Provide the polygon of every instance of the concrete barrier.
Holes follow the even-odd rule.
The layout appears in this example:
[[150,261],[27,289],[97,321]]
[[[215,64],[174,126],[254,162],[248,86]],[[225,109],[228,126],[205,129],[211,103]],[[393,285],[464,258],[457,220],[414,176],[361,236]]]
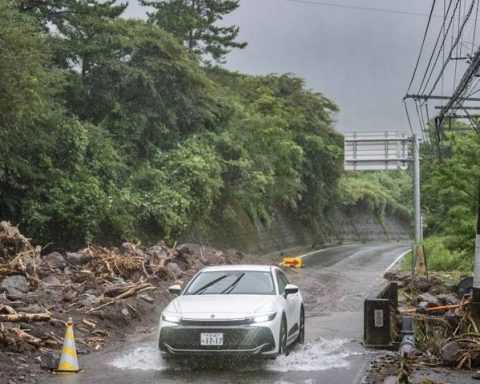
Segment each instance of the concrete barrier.
[[396,316],[398,312],[398,286],[396,282],[386,284],[364,301],[364,345],[368,347],[391,349],[397,347],[398,343],[397,339],[399,332]]

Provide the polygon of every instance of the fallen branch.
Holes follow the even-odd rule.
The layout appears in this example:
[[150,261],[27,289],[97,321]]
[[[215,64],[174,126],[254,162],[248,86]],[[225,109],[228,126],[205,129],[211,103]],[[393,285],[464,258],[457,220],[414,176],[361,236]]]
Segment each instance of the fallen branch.
[[153,287],[154,288],[150,283],[145,283],[141,284],[134,286],[125,292],[113,298],[118,300],[120,299],[123,299],[134,295],[139,291],[144,289],[147,288]]
[[18,328],[13,328],[9,331],[13,333],[15,333],[14,334],[17,339],[17,340],[21,340],[26,342],[37,347],[41,344],[41,339],[37,338]]
[[0,315],[0,322],[22,322],[43,321],[49,321],[52,317],[53,316],[49,313],[25,313],[21,312],[21,313],[10,314]]

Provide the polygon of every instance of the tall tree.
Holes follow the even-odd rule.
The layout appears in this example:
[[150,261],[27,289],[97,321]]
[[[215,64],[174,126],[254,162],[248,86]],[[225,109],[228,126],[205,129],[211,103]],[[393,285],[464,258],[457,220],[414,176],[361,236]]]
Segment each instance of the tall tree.
[[239,33],[239,27],[234,25],[230,26],[222,26],[218,23],[226,15],[238,8],[240,0],[140,0],[143,5],[155,7],[155,12],[148,13],[150,21],[158,25],[165,30],[171,33],[192,52],[204,56],[207,62],[210,57],[217,62],[224,62],[226,54],[230,52],[232,48],[244,48],[248,43],[235,41]]

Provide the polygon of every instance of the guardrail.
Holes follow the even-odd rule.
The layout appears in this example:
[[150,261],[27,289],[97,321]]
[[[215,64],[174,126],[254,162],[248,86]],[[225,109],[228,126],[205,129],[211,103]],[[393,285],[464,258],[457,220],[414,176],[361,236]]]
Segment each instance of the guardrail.
[[398,347],[399,328],[397,323],[398,305],[398,284],[395,282],[390,282],[370,296],[364,302],[364,345],[368,347],[390,349]]

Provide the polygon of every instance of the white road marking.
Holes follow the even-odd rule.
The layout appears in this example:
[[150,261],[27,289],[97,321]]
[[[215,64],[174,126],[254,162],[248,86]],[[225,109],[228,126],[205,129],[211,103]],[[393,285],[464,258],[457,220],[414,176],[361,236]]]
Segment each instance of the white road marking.
[[385,271],[386,272],[388,272],[395,267],[398,262],[403,259],[404,256],[410,252],[412,251],[410,250],[408,250],[403,253],[396,259],[393,262]]

